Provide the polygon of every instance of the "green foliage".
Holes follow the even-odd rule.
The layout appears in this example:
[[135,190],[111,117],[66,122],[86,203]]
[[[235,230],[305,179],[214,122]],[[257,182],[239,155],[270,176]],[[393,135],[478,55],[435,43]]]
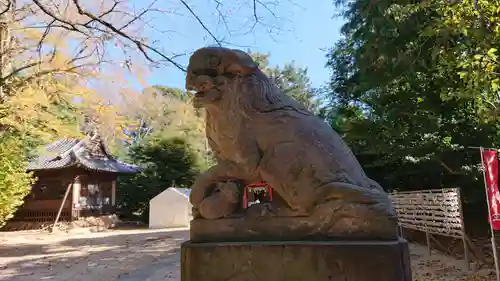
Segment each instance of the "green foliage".
[[442,91],[443,98],[458,98],[473,99],[476,111],[483,117],[496,122],[500,111],[500,92],[499,88],[500,76],[499,69],[500,65],[497,49],[500,44],[500,5],[498,1],[480,0],[464,0],[453,4],[440,1],[440,5],[429,5],[443,15],[444,20],[435,20],[434,25],[434,30],[448,37],[451,44],[442,44],[441,48],[443,55],[440,62],[444,67],[455,68],[455,75],[459,76],[462,83],[457,84],[454,88],[446,89]]
[[[191,103],[192,95],[180,89],[157,85],[145,89],[142,94],[135,96],[127,96],[128,100],[122,110],[130,119],[136,120],[137,125],[129,131],[132,140],[129,144],[146,141],[151,137],[169,138],[174,137],[180,137],[186,140],[189,144],[196,152],[202,164],[208,164],[211,157],[211,153],[208,148],[204,130],[205,124],[203,116],[203,112],[196,110]],[[126,150],[125,146],[122,150]]]
[[26,173],[24,144],[20,138],[4,136],[0,136],[0,227],[2,227],[13,215],[19,206],[23,204],[23,198],[30,192],[31,186],[34,180],[30,173]]
[[117,199],[119,207],[125,212],[141,214],[141,219],[146,222],[148,221],[149,209],[149,201],[174,183],[177,186],[189,188],[198,172],[197,159],[196,154],[183,138],[170,138],[168,139],[155,137],[146,142],[137,144],[129,149],[129,159],[135,164],[144,169],[141,173],[130,176],[121,176],[118,180]]
[[294,62],[287,63],[282,67],[278,66],[272,67],[269,66],[269,58],[270,54],[257,53],[253,53],[249,51],[249,53],[265,74],[267,74],[273,81],[283,92],[296,100],[315,113],[319,110],[317,95],[318,97],[318,90],[312,87],[306,68],[297,67]]
[[155,85],[151,87],[153,88],[152,89],[158,90],[164,97],[171,96],[176,98],[184,102],[188,102],[192,99],[192,94],[189,92],[187,92],[177,88],[173,88],[165,86],[159,85]]
[[333,71],[329,93],[330,107],[324,114],[332,126],[342,134],[364,166],[368,174],[389,189],[396,190],[426,189],[448,187],[463,187],[468,210],[482,210],[484,206],[484,192],[482,186],[482,177],[478,169],[479,151],[466,148],[470,146],[500,147],[500,131],[497,124],[488,121],[498,118],[494,110],[498,104],[497,93],[492,91],[498,77],[495,72],[497,60],[495,47],[499,44],[498,27],[498,3],[477,0],[479,7],[474,7],[473,1],[424,1],[420,3],[405,1],[387,1],[356,0],[346,3],[344,15],[347,21],[342,30],[343,37],[329,52],[327,66]]
[[[500,109],[500,92],[498,86],[500,79],[498,55],[497,49],[500,43],[500,8],[498,1],[476,0],[451,1],[447,0],[410,2],[406,1],[380,1],[358,0],[346,5],[344,16],[349,20],[343,29],[346,40],[338,44],[344,45],[344,49],[353,51],[355,55],[351,61],[345,61],[344,65],[351,64],[353,70],[360,63],[371,67],[355,69],[357,78],[361,84],[348,83],[344,87],[352,87],[352,91],[365,92],[365,83],[378,84],[380,90],[394,83],[401,85],[406,81],[430,83],[445,83],[435,87],[435,93],[444,99],[457,99],[470,102],[474,109],[483,119],[496,120]],[[405,84],[406,90],[415,84]]]

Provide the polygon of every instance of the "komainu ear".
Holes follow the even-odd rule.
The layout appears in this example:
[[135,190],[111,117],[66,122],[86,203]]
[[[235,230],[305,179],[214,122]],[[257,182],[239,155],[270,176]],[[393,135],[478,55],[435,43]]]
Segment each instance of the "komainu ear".
[[253,61],[253,60],[251,56],[245,52],[235,49],[230,50],[233,52],[243,66],[254,69],[259,66]]
[[242,51],[234,49],[231,49],[228,57],[226,62],[224,71],[225,73],[240,74],[248,74],[253,73],[258,66],[253,60],[250,55]]

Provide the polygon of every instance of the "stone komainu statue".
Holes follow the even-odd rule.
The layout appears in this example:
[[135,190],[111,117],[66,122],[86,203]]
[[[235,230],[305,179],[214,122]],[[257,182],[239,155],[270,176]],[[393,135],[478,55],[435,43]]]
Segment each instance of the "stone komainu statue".
[[[368,177],[351,151],[337,133],[321,120],[291,98],[283,94],[259,68],[249,55],[242,51],[217,47],[208,47],[197,50],[190,59],[186,81],[187,89],[196,91],[194,106],[206,108],[206,132],[209,143],[217,158],[217,164],[198,177],[192,188],[190,199],[196,217],[191,224],[191,240],[270,240],[311,239],[316,240],[337,238],[350,239],[397,239],[397,223],[395,211],[387,194],[379,185]],[[233,213],[238,204],[238,188],[232,183],[221,184],[221,180],[229,177],[240,179],[246,182],[264,181],[272,185],[274,198],[271,203],[253,205],[238,216]]]

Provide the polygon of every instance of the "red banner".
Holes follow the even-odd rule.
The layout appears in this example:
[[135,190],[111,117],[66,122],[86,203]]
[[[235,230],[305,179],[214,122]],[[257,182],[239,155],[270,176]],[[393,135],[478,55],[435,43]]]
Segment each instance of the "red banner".
[[485,179],[485,183],[487,191],[487,198],[489,205],[489,220],[494,230],[500,230],[500,193],[498,187],[498,156],[496,150],[481,150],[482,156]]

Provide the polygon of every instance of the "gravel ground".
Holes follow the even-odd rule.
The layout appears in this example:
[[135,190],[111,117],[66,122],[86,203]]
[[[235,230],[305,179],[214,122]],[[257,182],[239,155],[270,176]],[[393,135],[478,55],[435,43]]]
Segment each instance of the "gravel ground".
[[144,267],[163,261],[169,258],[173,260],[164,270],[164,276],[156,280],[180,280],[179,264],[179,256],[180,244],[187,239],[189,235],[187,229],[169,230],[119,230],[96,233],[66,234],[52,234],[32,232],[22,232],[0,233],[0,280],[19,281],[38,281],[42,280],[59,281],[99,281],[126,280],[127,276]]
[[425,246],[414,244],[410,244],[410,249],[412,269],[413,281],[492,281],[496,279],[494,271],[490,269],[484,269],[474,272],[467,270],[463,260],[458,260],[453,257],[444,255],[436,251],[432,251],[431,256],[428,256],[427,247]]
[[[188,231],[184,229],[157,230],[138,229],[136,230],[118,230],[96,233],[83,232],[78,234],[56,233],[52,234],[36,232],[0,232],[0,280],[17,281],[38,281],[42,280],[59,281],[138,281],[142,280],[155,281],[180,281],[180,244],[189,237]],[[463,262],[436,252],[428,257],[426,247],[411,243],[411,251],[413,275],[414,281],[483,281],[496,279],[492,270],[483,269],[474,273],[466,270]]]

